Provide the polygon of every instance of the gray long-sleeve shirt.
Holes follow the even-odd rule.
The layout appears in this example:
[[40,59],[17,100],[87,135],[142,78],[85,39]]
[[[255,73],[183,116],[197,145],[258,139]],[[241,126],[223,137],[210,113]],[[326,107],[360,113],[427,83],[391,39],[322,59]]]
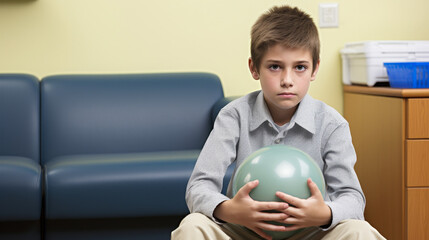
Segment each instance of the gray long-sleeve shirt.
[[302,150],[310,155],[316,162],[322,171],[326,182],[326,193],[324,197],[326,203],[332,210],[332,223],[327,229],[334,227],[343,219],[362,219],[365,205],[365,198],[353,166],[356,161],[356,154],[353,146],[348,123],[338,112],[324,103],[314,99],[308,95],[304,97],[287,127],[279,128],[272,119],[264,100],[262,91],[257,91],[235,100],[221,110],[215,122],[214,127],[207,140],[198,159],[188,184],[186,194],[186,201],[191,212],[199,212],[213,218],[213,212],[217,205],[232,197],[231,182],[228,187],[227,196],[221,194],[223,178],[228,167],[232,162],[236,161],[236,168],[244,161],[247,156],[262,147],[274,144],[283,144],[292,146]]

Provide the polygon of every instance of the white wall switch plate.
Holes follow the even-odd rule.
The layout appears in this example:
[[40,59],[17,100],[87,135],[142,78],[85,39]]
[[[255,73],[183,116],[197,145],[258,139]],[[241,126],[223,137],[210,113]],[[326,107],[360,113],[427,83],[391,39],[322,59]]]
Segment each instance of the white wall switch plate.
[[319,27],[322,28],[335,28],[339,26],[338,11],[338,3],[320,3],[319,6]]

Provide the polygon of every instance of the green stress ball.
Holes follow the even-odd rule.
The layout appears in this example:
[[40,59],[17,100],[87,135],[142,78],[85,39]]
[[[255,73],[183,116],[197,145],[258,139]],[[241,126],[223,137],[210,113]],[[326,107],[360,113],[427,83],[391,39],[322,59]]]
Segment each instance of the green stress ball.
[[[257,201],[283,201],[274,195],[278,191],[303,199],[308,199],[311,195],[306,179],[311,178],[313,182],[317,185],[323,196],[325,195],[325,183],[323,175],[319,167],[313,159],[306,153],[296,148],[283,145],[272,145],[260,149],[248,156],[238,168],[233,179],[233,194],[235,195],[239,190],[243,186],[247,183],[254,180],[259,180],[259,185],[250,192],[250,197]],[[285,232],[265,231],[275,239],[282,239],[291,236],[300,230],[295,231]],[[280,225],[282,223],[272,222],[274,224]]]

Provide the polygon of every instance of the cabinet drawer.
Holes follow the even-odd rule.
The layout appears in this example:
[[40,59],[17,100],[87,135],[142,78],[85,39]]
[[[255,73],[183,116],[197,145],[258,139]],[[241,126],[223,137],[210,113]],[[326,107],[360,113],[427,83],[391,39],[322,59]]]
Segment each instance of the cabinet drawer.
[[411,98],[407,100],[407,138],[429,138],[429,98]]
[[406,140],[406,152],[407,174],[407,187],[429,187],[429,139],[427,140]]
[[407,233],[409,240],[420,239],[429,239],[429,220],[428,222],[429,214],[429,188],[414,188],[407,190],[408,204],[408,208],[407,206],[408,211],[407,226],[408,226]]

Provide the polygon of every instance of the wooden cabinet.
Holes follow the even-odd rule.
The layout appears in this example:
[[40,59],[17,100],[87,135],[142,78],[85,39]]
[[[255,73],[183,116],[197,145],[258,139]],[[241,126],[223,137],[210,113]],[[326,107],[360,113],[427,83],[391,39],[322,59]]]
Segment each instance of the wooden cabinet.
[[344,86],[344,116],[349,122],[353,141],[358,158],[355,168],[366,197],[366,203],[365,218],[384,236],[389,240],[402,239],[412,240],[419,239],[429,239],[429,89],[400,89],[358,86]]

